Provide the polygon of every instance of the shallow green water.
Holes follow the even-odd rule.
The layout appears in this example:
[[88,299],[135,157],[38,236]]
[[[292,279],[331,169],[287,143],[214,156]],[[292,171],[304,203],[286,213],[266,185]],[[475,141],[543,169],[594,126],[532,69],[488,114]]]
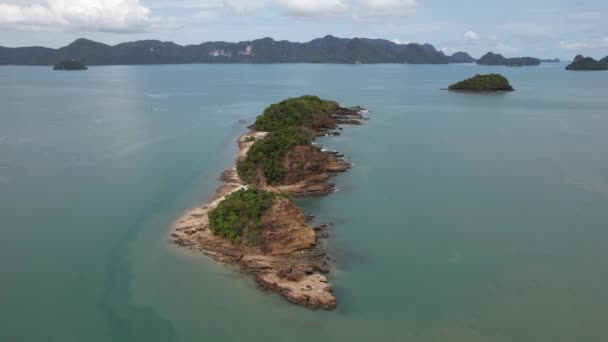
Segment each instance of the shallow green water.
[[[64,73],[38,67],[0,67],[0,341],[279,341],[397,341],[605,341],[608,318],[608,157],[608,72],[565,72],[562,65],[533,68],[380,65],[370,66],[314,65],[182,65],[178,66],[95,67],[86,72]],[[306,212],[317,216],[318,223],[335,222],[328,244],[336,266],[331,275],[340,304],[335,312],[317,312],[289,305],[276,295],[260,292],[250,279],[229,268],[171,246],[166,241],[170,223],[189,208],[210,197],[219,183],[216,176],[233,162],[236,150],[235,138],[246,129],[241,119],[251,122],[270,102],[309,93],[370,109],[372,119],[360,127],[346,127],[342,136],[318,140],[323,146],[344,152],[356,167],[335,179],[341,191],[331,196],[299,201]],[[513,93],[488,95],[451,93],[439,89],[481,71],[505,73],[517,90]]]

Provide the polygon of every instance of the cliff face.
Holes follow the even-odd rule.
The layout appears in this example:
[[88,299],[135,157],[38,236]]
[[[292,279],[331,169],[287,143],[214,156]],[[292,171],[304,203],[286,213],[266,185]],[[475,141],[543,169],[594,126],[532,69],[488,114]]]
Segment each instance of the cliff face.
[[327,172],[340,172],[345,171],[350,168],[350,164],[338,158],[335,153],[327,152],[321,152],[316,146],[299,146],[288,153],[284,160],[284,167],[286,171],[286,176],[283,185],[289,185],[298,183]]
[[306,223],[306,219],[302,213],[290,200],[281,197],[277,197],[273,206],[262,218],[262,243],[260,247],[264,253],[272,255],[284,255],[312,247],[316,244],[316,235],[312,228]]

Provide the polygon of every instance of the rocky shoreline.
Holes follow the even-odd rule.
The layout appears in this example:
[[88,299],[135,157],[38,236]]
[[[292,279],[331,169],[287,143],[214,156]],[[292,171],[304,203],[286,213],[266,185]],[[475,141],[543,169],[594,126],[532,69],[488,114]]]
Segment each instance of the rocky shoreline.
[[[253,275],[256,281],[265,289],[279,293],[290,302],[311,308],[331,310],[336,307],[336,300],[326,276],[330,269],[327,254],[319,240],[328,237],[325,224],[314,228],[309,225],[310,217],[305,216],[288,198],[278,196],[269,212],[263,220],[264,227],[270,227],[262,231],[264,244],[260,246],[249,246],[233,243],[212,233],[209,226],[209,213],[227,196],[249,186],[238,176],[236,164],[245,159],[250,148],[256,141],[265,137],[268,133],[252,130],[238,137],[239,151],[237,161],[231,169],[222,172],[220,179],[223,183],[217,190],[215,196],[206,204],[191,210],[174,223],[169,239],[178,245],[204,254],[222,263],[237,265],[243,272]],[[275,186],[263,185],[264,190],[279,193],[288,193],[294,196],[318,196],[330,194],[335,191],[335,185],[329,181],[332,173],[344,172],[351,168],[351,164],[343,160],[343,156],[336,152],[323,151],[323,166],[315,173],[293,184]],[[362,124],[357,120],[364,119],[361,107],[341,108],[332,114],[332,122],[316,130],[318,135],[331,135],[342,124]]]

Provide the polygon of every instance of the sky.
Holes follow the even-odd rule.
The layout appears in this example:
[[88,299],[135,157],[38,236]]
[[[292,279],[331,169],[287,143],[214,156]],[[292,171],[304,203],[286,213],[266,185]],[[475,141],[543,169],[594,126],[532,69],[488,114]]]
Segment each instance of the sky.
[[401,43],[429,43],[447,53],[466,51],[476,58],[490,50],[508,57],[525,56],[571,59],[578,53],[598,58],[608,55],[608,0],[531,0],[467,0],[463,1],[441,0],[0,0],[0,46],[12,47],[37,45],[58,48],[82,37],[110,44],[145,39],[155,39],[183,44],[199,44],[205,41],[243,41],[266,37],[277,39],[303,42],[327,35],[349,38],[355,37],[382,38]]

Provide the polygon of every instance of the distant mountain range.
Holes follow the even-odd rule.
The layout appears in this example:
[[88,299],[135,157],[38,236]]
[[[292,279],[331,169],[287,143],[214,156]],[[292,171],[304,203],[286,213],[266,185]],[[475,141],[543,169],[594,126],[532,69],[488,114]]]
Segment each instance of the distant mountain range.
[[[78,61],[88,65],[178,64],[199,63],[327,63],[350,64],[393,63],[425,64],[474,63],[475,59],[465,52],[457,52],[449,56],[429,44],[398,44],[389,40],[360,38],[339,38],[329,35],[304,43],[281,41],[268,38],[236,43],[226,42],[207,42],[197,45],[182,46],[174,43],[155,40],[146,40],[124,43],[113,46],[81,38],[66,46],[58,49],[39,47],[26,47],[14,48],[0,47],[0,65],[53,65],[63,61]],[[516,66],[541,64],[539,59],[529,57],[515,58],[506,58],[501,55],[489,52],[476,62],[481,65],[501,65]]]
[[64,60],[77,60],[89,65],[173,64],[192,63],[335,63],[348,64],[389,63],[430,64],[471,63],[476,60],[465,52],[458,52],[450,56],[445,54],[429,44],[397,44],[389,40],[359,38],[347,39],[328,36],[303,43],[278,41],[268,38],[236,43],[224,42],[206,42],[199,45],[181,46],[171,42],[163,42],[155,40],[148,40],[124,43],[112,46],[85,39],[79,39],[64,47],[57,49],[38,47],[6,48],[0,46],[0,65],[53,65]]

